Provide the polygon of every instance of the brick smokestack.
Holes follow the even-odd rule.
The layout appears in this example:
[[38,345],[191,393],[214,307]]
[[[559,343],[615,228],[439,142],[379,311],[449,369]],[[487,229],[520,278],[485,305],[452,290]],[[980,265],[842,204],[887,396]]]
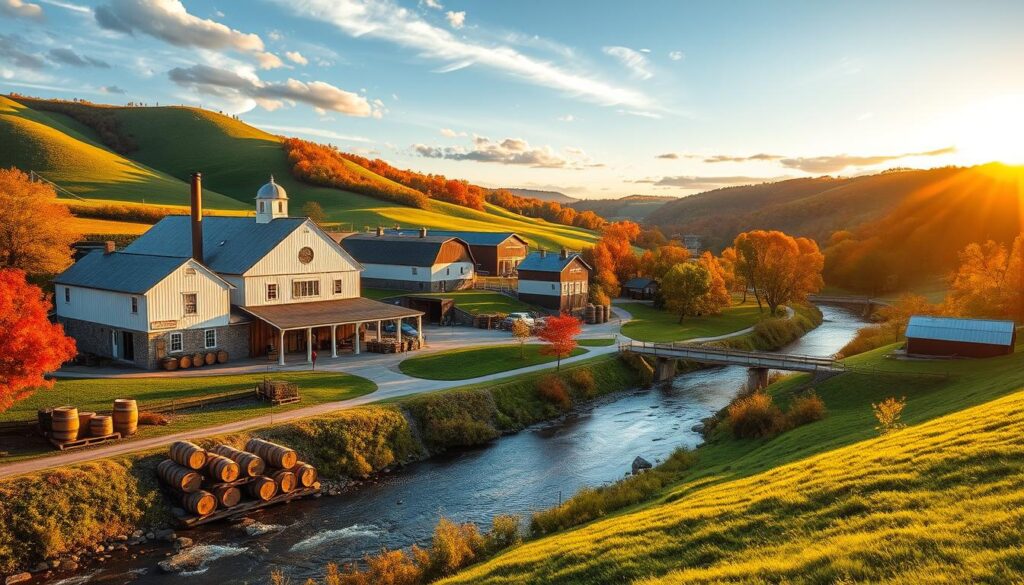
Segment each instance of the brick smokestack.
[[192,254],[193,258],[201,263],[204,263],[203,240],[203,229],[202,222],[203,218],[201,173],[195,171],[191,176],[191,226]]

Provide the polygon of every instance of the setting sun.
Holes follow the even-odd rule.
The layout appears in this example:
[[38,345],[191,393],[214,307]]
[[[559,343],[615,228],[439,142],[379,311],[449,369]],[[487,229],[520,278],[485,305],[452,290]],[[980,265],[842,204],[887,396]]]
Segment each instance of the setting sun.
[[981,163],[996,161],[1008,164],[1024,164],[1024,94],[996,96],[973,104],[966,108],[958,118],[952,133],[961,158],[964,162]]

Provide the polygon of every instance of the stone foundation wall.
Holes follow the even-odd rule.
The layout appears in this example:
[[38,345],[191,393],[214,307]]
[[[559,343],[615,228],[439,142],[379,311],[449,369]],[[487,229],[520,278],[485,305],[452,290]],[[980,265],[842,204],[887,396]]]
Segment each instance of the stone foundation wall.
[[[209,349],[205,347],[205,332],[207,328],[164,331],[156,333],[149,334],[147,354],[149,358],[145,365],[139,366],[151,369],[157,368],[161,359],[166,356],[177,357],[199,353],[216,352],[222,350],[228,353],[230,360],[249,358],[250,326],[247,322],[233,325],[211,328],[217,330],[217,346]],[[170,352],[170,333],[183,333],[182,352]]]

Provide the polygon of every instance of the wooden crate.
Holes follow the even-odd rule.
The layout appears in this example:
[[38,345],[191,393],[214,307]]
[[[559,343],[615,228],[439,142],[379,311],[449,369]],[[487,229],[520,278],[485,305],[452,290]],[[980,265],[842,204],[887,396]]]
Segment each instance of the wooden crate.
[[256,385],[255,389],[257,396],[261,399],[269,401],[275,405],[295,403],[300,401],[300,398],[297,384],[290,382],[278,380],[265,380]]

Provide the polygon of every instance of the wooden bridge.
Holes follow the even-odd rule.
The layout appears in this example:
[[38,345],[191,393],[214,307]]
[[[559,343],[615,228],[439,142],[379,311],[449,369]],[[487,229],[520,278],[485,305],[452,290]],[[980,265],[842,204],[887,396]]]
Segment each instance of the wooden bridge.
[[768,352],[752,352],[684,343],[653,343],[630,341],[619,345],[620,352],[631,352],[656,359],[655,381],[664,381],[672,378],[675,374],[675,364],[677,360],[691,361],[706,364],[742,366],[748,368],[750,372],[748,384],[758,388],[767,385],[768,371],[773,369],[809,373],[824,376],[831,376],[846,371],[846,365],[832,358]]
[[891,306],[890,302],[876,298],[861,296],[827,295],[808,295],[807,300],[816,304],[829,304],[861,309],[863,318],[869,318],[877,308]]

